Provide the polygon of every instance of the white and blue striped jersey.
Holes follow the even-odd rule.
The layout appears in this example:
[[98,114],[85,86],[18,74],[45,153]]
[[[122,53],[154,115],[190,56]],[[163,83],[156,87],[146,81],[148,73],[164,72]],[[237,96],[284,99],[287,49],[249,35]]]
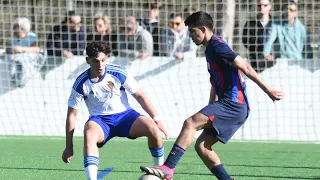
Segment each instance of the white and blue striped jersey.
[[126,94],[125,90],[132,94],[138,91],[139,87],[137,82],[132,76],[128,75],[126,71],[119,66],[110,64],[107,64],[105,70],[105,72],[102,78],[97,82],[92,82],[89,76],[89,69],[85,71],[80,75],[77,78],[72,88],[72,91],[68,101],[68,106],[75,109],[78,109],[81,102],[82,102],[83,98],[89,111],[90,116],[97,115],[107,115],[114,114],[122,112],[131,108],[128,102],[128,98]]

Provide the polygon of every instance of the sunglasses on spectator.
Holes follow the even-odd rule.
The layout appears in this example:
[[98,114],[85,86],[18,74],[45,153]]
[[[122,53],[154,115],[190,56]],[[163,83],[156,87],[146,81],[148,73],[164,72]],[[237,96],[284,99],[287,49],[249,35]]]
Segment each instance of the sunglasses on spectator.
[[75,26],[81,26],[81,22],[75,23],[73,22],[69,23]]
[[177,22],[170,22],[169,25],[169,27],[173,28],[175,25],[178,26],[180,26],[181,23]]
[[292,12],[296,12],[297,10],[298,9],[288,8],[284,8],[284,11]]
[[264,6],[262,7],[266,7],[270,4],[260,4],[256,5],[259,7]]

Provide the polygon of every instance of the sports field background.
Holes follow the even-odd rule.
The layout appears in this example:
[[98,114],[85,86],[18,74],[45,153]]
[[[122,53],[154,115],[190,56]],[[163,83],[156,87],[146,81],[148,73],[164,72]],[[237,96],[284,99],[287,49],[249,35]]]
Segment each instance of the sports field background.
[[[315,144],[280,142],[271,143],[237,142],[231,142],[226,145],[218,144],[215,148],[230,174],[238,180],[277,180],[320,179],[320,144]],[[64,137],[0,136],[0,180],[78,180],[86,178],[83,169],[83,160],[82,153],[83,137],[76,137],[74,140],[74,148],[75,154],[70,164],[65,164],[61,159],[61,155],[65,145]],[[107,168],[115,168],[112,172],[103,178],[113,180],[137,180],[142,174],[139,168],[140,165],[147,165],[151,164],[150,152],[147,147],[146,139],[141,138],[134,141],[123,139],[113,139],[101,149],[100,170]],[[190,148],[185,155],[176,169],[175,180],[205,180],[216,179],[210,173],[197,156],[193,148]],[[167,155],[174,141],[170,140],[165,142],[165,154]]]

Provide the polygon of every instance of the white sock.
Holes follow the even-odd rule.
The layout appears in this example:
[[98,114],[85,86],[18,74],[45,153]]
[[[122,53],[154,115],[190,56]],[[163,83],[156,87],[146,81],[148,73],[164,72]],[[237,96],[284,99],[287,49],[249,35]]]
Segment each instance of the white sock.
[[84,159],[85,172],[87,176],[88,180],[97,180],[98,166],[99,162],[99,158],[94,156],[86,156]]
[[162,157],[152,157],[154,166],[159,166],[164,164],[164,156],[160,156]]
[[86,167],[85,170],[86,174],[88,178],[88,180],[97,180],[97,178],[98,166],[94,165],[90,165]]
[[159,148],[150,148],[149,146],[149,149],[151,153],[154,165],[156,166],[163,165],[164,161],[164,148],[163,146]]

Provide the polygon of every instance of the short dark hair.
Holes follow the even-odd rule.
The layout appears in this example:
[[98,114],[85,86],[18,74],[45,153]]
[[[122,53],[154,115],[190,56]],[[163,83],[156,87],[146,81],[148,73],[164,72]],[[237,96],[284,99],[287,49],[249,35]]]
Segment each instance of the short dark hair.
[[159,5],[156,3],[145,3],[144,5],[143,3],[143,8],[150,10],[157,9],[159,9]]
[[71,10],[67,12],[63,21],[60,23],[65,24],[67,24],[65,23],[71,22],[71,18],[74,16],[81,16],[76,12],[77,11]]
[[202,11],[198,11],[187,17],[187,18],[184,22],[186,26],[191,26],[200,27],[204,26],[211,30],[213,30],[213,20],[211,16],[207,13]]
[[186,7],[184,10],[185,13],[189,12],[190,10],[194,12],[198,10],[194,7]]
[[107,42],[101,41],[95,41],[91,43],[86,47],[86,53],[88,57],[97,57],[98,54],[101,53],[101,52],[107,54],[105,55],[109,55],[111,52],[111,50]]
[[180,17],[183,18],[183,14],[181,13],[171,13],[169,17],[170,18]]

